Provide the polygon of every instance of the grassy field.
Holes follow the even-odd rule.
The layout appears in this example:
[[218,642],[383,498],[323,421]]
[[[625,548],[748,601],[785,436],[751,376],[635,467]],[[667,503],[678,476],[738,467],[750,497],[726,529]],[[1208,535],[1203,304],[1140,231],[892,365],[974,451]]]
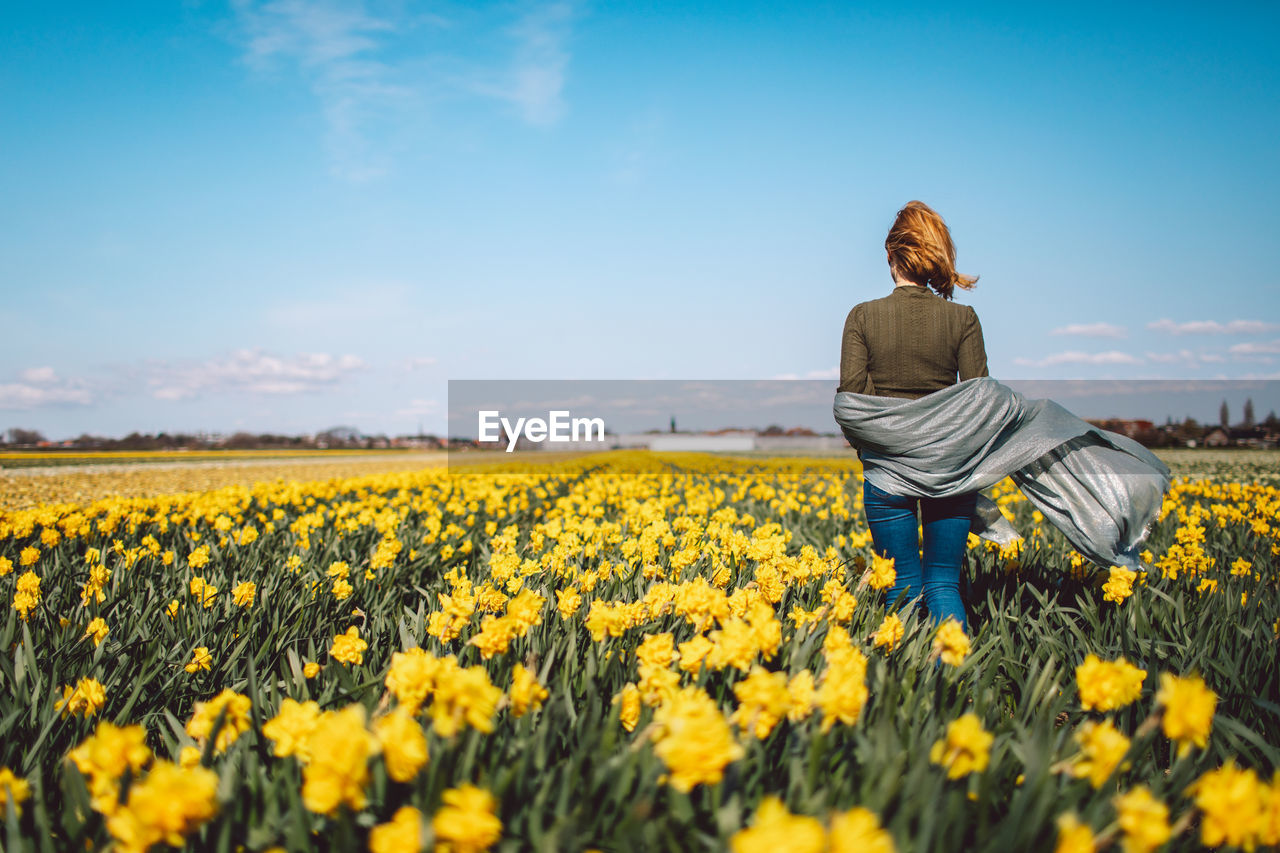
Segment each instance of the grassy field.
[[416,454],[421,451],[406,450],[298,449],[273,449],[271,450],[113,451],[94,452],[65,450],[47,451],[38,450],[0,452],[0,469],[19,469],[188,462],[213,462],[284,459],[297,461],[338,457],[389,458]]
[[43,504],[89,503],[99,499],[115,497],[153,497],[184,492],[200,492],[234,485],[245,486],[277,480],[308,480],[350,477],[384,472],[414,470],[445,465],[448,457],[444,452],[386,453],[374,451],[358,453],[313,453],[284,458],[246,455],[192,459],[165,453],[140,463],[116,463],[113,457],[91,465],[34,467],[0,471],[0,509],[25,509]]
[[1275,486],[1280,485],[1280,450],[1240,449],[1179,449],[1157,451],[1157,455],[1168,464],[1175,476],[1184,478],[1252,482]]
[[991,492],[1027,538],[1021,547],[998,549],[971,538],[964,574],[973,634],[886,606],[883,593],[893,569],[873,557],[861,507],[856,459],[738,459],[622,452],[519,467],[510,464],[390,471],[300,468],[256,485],[189,481],[197,490],[131,483],[144,497],[82,495],[72,504],[0,511],[0,592],[8,603],[0,638],[0,799],[9,851],[189,845],[197,849],[548,850],[964,850],[1085,849],[1149,850],[1280,844],[1280,582],[1280,498],[1272,456],[1192,451],[1167,457],[1180,476],[1149,539],[1149,571],[1135,575],[1085,563],[1006,481]]

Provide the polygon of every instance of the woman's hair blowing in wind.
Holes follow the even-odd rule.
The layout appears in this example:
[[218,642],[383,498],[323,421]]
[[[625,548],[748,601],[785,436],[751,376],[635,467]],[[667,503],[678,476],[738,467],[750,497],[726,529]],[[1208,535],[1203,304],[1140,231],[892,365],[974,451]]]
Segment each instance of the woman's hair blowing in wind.
[[967,290],[973,287],[978,277],[959,274],[955,268],[955,248],[945,221],[932,209],[921,201],[909,201],[898,213],[885,241],[891,267],[897,272],[898,276],[914,283],[929,286],[944,298],[951,299],[956,285]]

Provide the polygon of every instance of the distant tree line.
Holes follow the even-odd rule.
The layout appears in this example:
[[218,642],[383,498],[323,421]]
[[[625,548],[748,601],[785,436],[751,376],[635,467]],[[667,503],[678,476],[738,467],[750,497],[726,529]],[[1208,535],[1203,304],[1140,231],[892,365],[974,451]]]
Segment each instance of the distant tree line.
[[80,450],[85,451],[167,451],[225,449],[229,450],[338,449],[378,449],[394,447],[438,447],[443,443],[434,436],[426,435],[389,437],[384,434],[365,435],[350,427],[339,427],[312,435],[299,436],[265,433],[238,432],[228,435],[216,433],[145,433],[133,432],[121,438],[98,436],[85,433],[73,439],[52,442],[38,430],[14,427],[0,434],[0,446],[12,449]]
[[1218,424],[1202,423],[1189,416],[1177,423],[1170,416],[1163,425],[1158,426],[1149,421],[1118,419],[1094,420],[1090,422],[1105,429],[1124,434],[1149,447],[1280,447],[1280,419],[1273,410],[1259,423],[1255,417],[1253,400],[1247,399],[1243,407],[1243,416],[1240,422],[1231,424],[1229,404],[1224,400],[1220,406]]
[[[0,446],[13,449],[121,451],[291,449],[362,449],[468,447],[477,443],[467,439],[442,439],[432,435],[403,435],[391,438],[385,435],[364,435],[354,427],[332,427],[315,435],[295,436],[267,433],[238,432],[228,435],[213,433],[132,433],[120,439],[84,434],[72,440],[51,442],[38,430],[14,427],[0,434]],[[1273,409],[1260,423],[1255,420],[1253,400],[1247,399],[1243,407],[1243,417],[1239,423],[1231,426],[1229,406],[1225,400],[1220,405],[1218,424],[1202,424],[1190,416],[1177,423],[1170,416],[1162,426],[1146,420],[1124,419],[1090,420],[1096,426],[1123,434],[1149,447],[1228,446],[1280,447],[1280,420]],[[786,429],[771,424],[762,435],[811,435],[811,431],[801,428]]]

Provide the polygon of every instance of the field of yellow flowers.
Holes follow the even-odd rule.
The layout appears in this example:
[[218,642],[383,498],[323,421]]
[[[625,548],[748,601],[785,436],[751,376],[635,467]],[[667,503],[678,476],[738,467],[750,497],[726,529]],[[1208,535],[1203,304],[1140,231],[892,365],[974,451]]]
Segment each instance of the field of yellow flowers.
[[532,467],[439,468],[313,481],[285,480],[171,496],[106,499],[0,513],[0,810],[5,850],[143,850],[186,846],[214,850],[679,850],[790,851],[1191,849],[1280,845],[1280,490],[1262,470],[1178,480],[1150,537],[1147,573],[1088,565],[1005,481],[992,493],[1027,539],[1002,551],[972,537],[965,574],[973,634],[883,601],[894,567],[873,555],[861,508],[861,471],[849,458],[772,460],[615,453]]

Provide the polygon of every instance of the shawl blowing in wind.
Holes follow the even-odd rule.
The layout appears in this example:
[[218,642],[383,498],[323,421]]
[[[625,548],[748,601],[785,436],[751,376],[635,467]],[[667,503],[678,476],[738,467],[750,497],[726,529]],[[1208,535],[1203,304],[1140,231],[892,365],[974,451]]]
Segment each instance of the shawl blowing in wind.
[[[835,395],[834,416],[849,442],[860,450],[866,480],[886,492],[903,496],[938,498],[979,490],[1009,476],[1047,520],[1060,530],[1080,553],[1101,565],[1139,566],[1138,549],[1160,509],[1170,482],[1170,470],[1152,452],[1130,438],[1090,425],[1051,400],[1029,400],[991,377],[979,376],[912,400],[839,392]],[[980,496],[971,532],[1005,544],[1019,537],[990,499]]]

